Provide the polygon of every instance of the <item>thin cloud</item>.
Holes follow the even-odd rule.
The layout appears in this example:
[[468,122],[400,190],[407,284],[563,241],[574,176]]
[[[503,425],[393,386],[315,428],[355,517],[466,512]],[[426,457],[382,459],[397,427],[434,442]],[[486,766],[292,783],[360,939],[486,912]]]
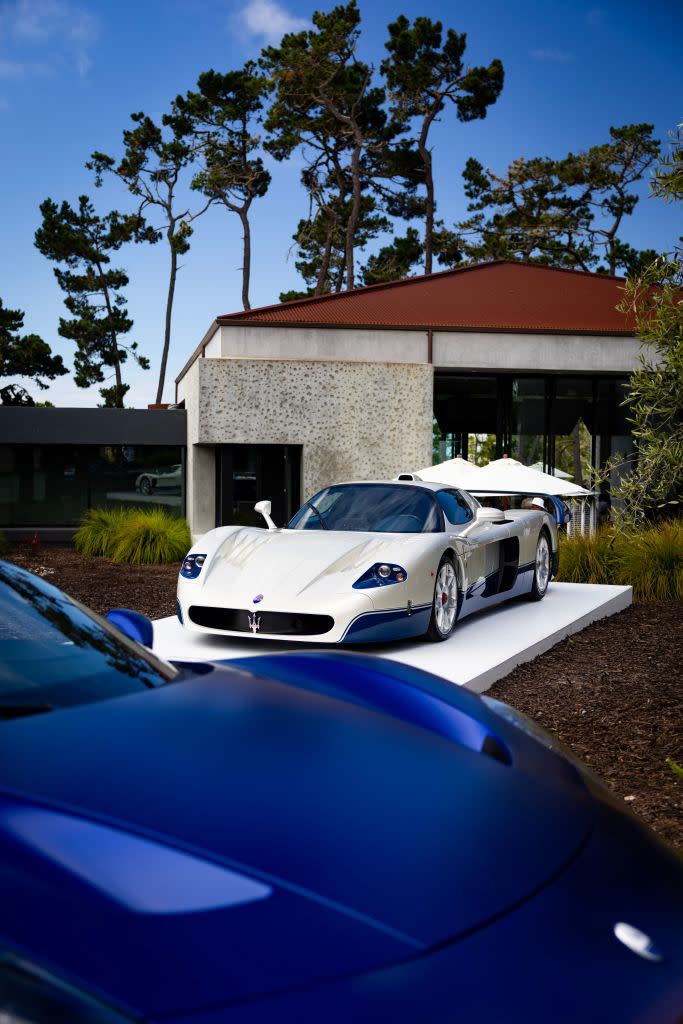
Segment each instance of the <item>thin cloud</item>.
[[541,48],[530,51],[532,57],[537,60],[559,63],[565,63],[574,60],[574,56],[571,52],[562,50],[558,48]]
[[234,20],[242,31],[248,36],[260,38],[265,42],[274,45],[280,42],[283,36],[288,33],[301,31],[309,26],[309,22],[293,15],[273,0],[248,0],[250,1],[235,14]]
[[69,0],[0,0],[0,37],[11,54],[3,59],[7,65],[17,64],[27,69],[29,59],[34,58],[36,51],[49,47],[51,60],[57,63],[66,59],[73,63],[81,76],[85,75],[92,63],[88,52],[98,38],[98,25],[96,17],[84,7],[78,6]]

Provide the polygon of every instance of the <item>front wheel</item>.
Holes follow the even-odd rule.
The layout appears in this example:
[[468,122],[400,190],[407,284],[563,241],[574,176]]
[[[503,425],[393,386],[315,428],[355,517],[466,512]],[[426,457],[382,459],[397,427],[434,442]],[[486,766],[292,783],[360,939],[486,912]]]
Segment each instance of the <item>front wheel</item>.
[[152,485],[151,480],[147,477],[143,477],[140,482],[140,490],[143,495],[149,495],[152,490]]
[[440,561],[436,576],[432,609],[430,620],[426,636],[430,641],[445,641],[452,633],[455,625],[458,609],[458,589],[456,572],[451,558],[444,554]]
[[540,534],[538,539],[534,569],[532,588],[529,596],[531,600],[538,601],[543,598],[547,590],[550,578],[551,564],[551,557],[550,542],[546,531],[544,529]]

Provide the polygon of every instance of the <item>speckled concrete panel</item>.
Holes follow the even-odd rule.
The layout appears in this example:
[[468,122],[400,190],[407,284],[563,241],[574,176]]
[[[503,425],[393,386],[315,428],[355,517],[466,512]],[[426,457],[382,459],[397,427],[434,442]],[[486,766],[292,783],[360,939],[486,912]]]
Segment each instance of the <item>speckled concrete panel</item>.
[[196,361],[197,375],[187,393],[189,444],[303,444],[302,487],[306,495],[336,480],[386,478],[429,463],[431,456],[433,369],[425,364],[207,358]]

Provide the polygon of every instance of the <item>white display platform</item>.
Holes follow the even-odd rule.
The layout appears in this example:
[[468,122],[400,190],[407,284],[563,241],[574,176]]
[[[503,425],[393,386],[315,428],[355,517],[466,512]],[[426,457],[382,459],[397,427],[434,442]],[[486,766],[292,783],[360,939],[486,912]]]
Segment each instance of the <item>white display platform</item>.
[[412,665],[478,692],[483,692],[518,665],[531,660],[569,635],[582,629],[592,622],[622,610],[632,603],[632,587],[551,583],[544,599],[537,603],[518,599],[464,619],[447,641],[440,643],[410,640],[384,644],[328,645],[231,638],[195,633],[185,630],[174,616],[154,621],[154,651],[166,659],[215,661],[285,650],[333,649],[339,651],[357,651]]

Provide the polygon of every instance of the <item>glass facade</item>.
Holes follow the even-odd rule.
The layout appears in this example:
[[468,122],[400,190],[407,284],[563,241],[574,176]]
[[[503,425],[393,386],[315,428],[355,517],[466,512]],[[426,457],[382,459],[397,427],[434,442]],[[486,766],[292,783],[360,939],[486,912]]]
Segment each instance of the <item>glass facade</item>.
[[588,375],[514,374],[479,375],[436,370],[434,392],[435,438],[434,454],[436,462],[459,455],[479,464],[507,455],[527,465],[549,472],[558,471],[582,486],[592,487],[591,469],[602,467],[611,455],[630,452],[632,445],[626,410],[622,405],[628,379]]
[[182,517],[185,513],[185,448],[181,446],[39,444],[0,444],[0,528],[78,527],[85,510],[96,507],[160,505],[171,515]]

